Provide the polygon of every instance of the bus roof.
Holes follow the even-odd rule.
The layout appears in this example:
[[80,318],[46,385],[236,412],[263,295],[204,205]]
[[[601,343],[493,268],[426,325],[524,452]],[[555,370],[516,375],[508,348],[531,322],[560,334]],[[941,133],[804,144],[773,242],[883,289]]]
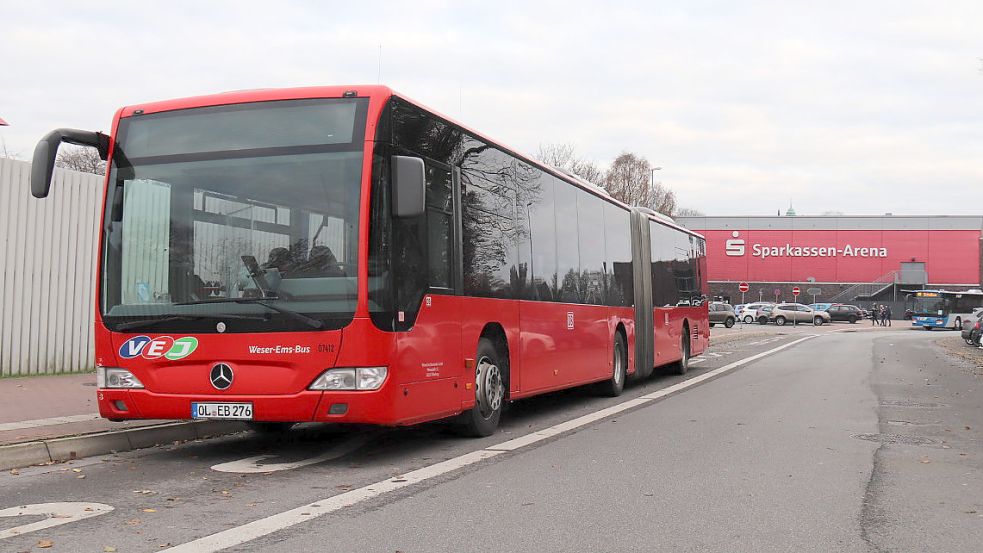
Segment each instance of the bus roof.
[[631,206],[614,198],[606,191],[578,177],[568,175],[562,170],[555,168],[487,136],[423,104],[384,85],[345,85],[239,90],[213,94],[172,99],[126,106],[119,111],[119,117],[129,117],[139,110],[144,114],[184,109],[253,102],[323,98],[341,98],[353,92],[359,97],[378,97],[387,98],[394,96],[411,103],[448,123],[460,128],[477,137],[528,163],[623,209],[641,211],[651,220],[703,239],[702,235],[683,227],[667,216],[652,212],[646,208]]

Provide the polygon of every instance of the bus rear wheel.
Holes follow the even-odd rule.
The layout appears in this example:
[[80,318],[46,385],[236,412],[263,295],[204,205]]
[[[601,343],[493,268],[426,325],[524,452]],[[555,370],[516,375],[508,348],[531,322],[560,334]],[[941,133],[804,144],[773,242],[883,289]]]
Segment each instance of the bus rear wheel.
[[462,414],[463,431],[467,435],[475,437],[484,437],[494,434],[500,421],[505,394],[505,383],[500,357],[492,341],[488,338],[480,338],[476,354],[475,377],[475,405],[471,410]]
[[673,367],[673,371],[675,374],[682,375],[688,371],[690,356],[690,338],[688,329],[684,329],[681,338],[680,348],[681,354],[681,358]]
[[623,334],[616,331],[613,346],[613,367],[612,376],[607,380],[601,383],[599,390],[603,395],[611,397],[616,397],[622,394],[627,376],[627,344]]

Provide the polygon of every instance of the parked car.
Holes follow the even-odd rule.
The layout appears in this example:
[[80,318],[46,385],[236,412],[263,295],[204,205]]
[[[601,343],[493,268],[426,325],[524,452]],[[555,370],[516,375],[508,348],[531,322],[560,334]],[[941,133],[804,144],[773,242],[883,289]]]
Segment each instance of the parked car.
[[983,310],[979,309],[975,309],[973,315],[962,321],[962,329],[961,336],[968,345],[975,346],[979,346],[981,337],[981,326],[983,326]]
[[775,306],[774,304],[769,304],[767,305],[763,305],[756,310],[754,318],[758,323],[764,325],[770,323],[770,317],[771,313]]
[[845,321],[853,324],[860,320],[864,320],[864,312],[859,307],[852,305],[837,304],[829,307],[826,311],[830,316],[831,321]]
[[777,325],[782,326],[789,322],[801,322],[806,323],[810,322],[817,326],[830,322],[830,314],[824,311],[817,311],[806,305],[795,303],[777,304],[771,311],[768,318],[774,321]]
[[817,311],[828,311],[829,308],[835,304],[831,303],[813,303],[808,306]]
[[747,324],[749,324],[757,320],[757,313],[762,307],[774,305],[772,302],[758,302],[744,305],[740,310],[736,311],[737,318]]
[[721,302],[710,302],[708,307],[710,326],[712,327],[716,324],[722,324],[727,328],[733,327],[737,319],[734,309],[731,305]]

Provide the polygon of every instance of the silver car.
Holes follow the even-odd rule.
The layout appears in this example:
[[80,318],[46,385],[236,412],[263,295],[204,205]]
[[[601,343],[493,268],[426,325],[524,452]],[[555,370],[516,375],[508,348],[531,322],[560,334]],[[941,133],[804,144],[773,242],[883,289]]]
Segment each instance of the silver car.
[[733,307],[727,303],[719,302],[711,302],[708,307],[708,313],[711,328],[718,323],[723,324],[726,328],[730,328],[734,326],[736,320],[736,316]]
[[769,315],[769,320],[774,321],[777,325],[782,326],[790,322],[812,323],[817,326],[829,323],[831,319],[829,313],[822,311],[817,311],[806,305],[795,303],[778,304],[774,307]]

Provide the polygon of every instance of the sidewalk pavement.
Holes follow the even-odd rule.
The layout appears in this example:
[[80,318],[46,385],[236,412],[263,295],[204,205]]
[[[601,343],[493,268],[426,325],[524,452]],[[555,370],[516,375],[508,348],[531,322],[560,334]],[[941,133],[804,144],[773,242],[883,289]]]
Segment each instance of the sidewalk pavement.
[[112,422],[99,416],[96,398],[95,373],[5,378],[0,379],[0,470],[118,452],[184,440],[190,440],[245,430],[244,424],[218,421],[207,422],[144,420]]

